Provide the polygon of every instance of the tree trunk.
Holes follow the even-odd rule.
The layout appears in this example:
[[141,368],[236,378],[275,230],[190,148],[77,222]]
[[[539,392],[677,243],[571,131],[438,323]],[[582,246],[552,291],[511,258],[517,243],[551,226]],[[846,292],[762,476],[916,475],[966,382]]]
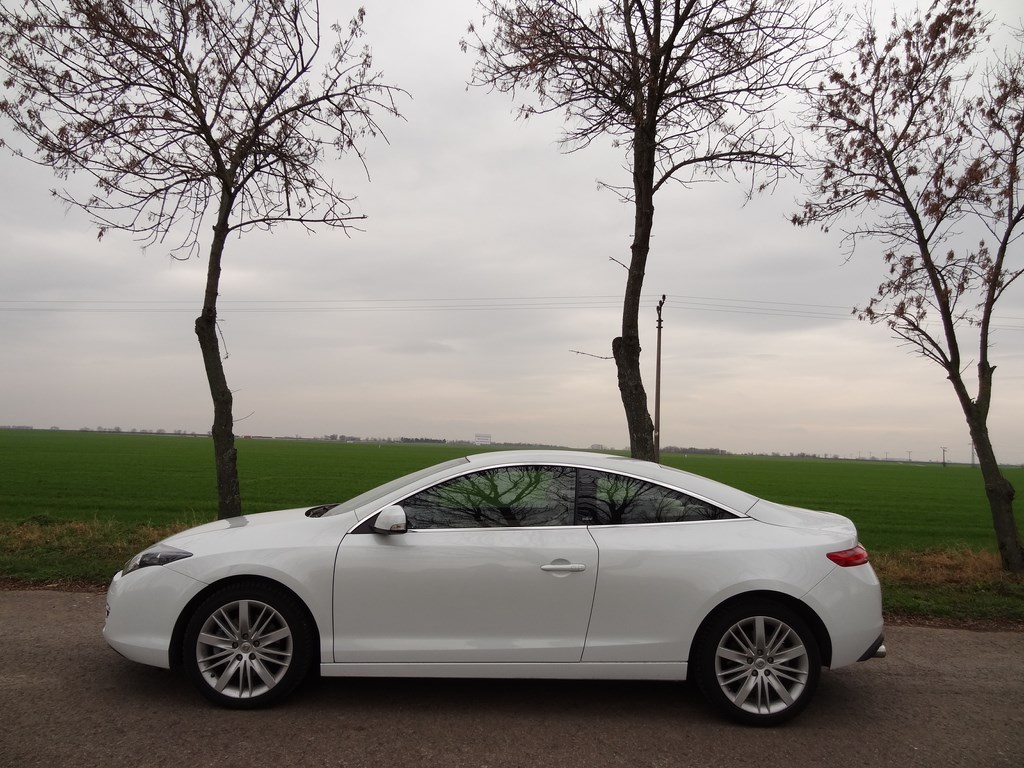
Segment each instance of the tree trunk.
[[240,516],[242,512],[241,498],[237,466],[237,454],[233,429],[233,395],[227,384],[218,337],[216,305],[221,271],[221,258],[226,240],[229,205],[223,201],[210,250],[207,281],[202,314],[195,320],[195,331],[199,341],[214,408],[214,419],[211,432],[213,440],[218,498],[218,517],[222,519]]
[[630,441],[630,453],[631,457],[651,461],[658,461],[653,438],[653,424],[647,408],[647,397],[640,373],[640,355],[641,349],[638,338],[622,336],[613,340],[612,349],[618,372],[618,383],[626,417]]
[[649,413],[646,392],[643,384],[640,365],[639,311],[654,216],[653,194],[654,174],[654,137],[646,138],[639,133],[634,143],[634,203],[635,207],[634,236],[624,298],[621,336],[613,340],[612,350],[617,369],[619,387],[629,432],[631,457],[644,460],[659,461],[654,439],[654,425]]
[[1024,550],[1013,512],[1013,501],[1015,497],[1015,489],[1001,471],[992,446],[986,424],[973,421],[969,414],[967,419],[982,475],[986,494],[989,504],[1002,565],[1004,570],[1015,573],[1024,573]]
[[960,400],[977,456],[983,479],[986,496],[988,500],[1003,570],[1014,573],[1024,573],[1024,548],[1013,512],[1014,488],[1002,472],[993,449],[987,425],[988,405],[991,389],[993,368],[979,364],[979,396],[976,401],[971,399],[958,371],[946,369]]

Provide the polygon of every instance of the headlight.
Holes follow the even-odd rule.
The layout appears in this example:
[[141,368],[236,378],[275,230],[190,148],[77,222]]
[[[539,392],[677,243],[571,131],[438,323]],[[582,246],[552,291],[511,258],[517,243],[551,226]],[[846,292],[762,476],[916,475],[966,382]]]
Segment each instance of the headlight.
[[144,567],[164,565],[192,556],[192,553],[163,544],[157,544],[130,558],[125,564],[122,570],[122,576],[126,576],[133,571]]

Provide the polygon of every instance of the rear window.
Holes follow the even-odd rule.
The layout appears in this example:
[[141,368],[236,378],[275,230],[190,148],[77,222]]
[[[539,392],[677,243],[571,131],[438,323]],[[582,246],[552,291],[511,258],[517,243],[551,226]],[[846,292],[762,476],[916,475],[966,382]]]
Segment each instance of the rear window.
[[634,477],[583,469],[580,474],[577,520],[578,524],[595,525],[618,525],[681,522],[733,519],[735,515],[708,502],[676,490]]

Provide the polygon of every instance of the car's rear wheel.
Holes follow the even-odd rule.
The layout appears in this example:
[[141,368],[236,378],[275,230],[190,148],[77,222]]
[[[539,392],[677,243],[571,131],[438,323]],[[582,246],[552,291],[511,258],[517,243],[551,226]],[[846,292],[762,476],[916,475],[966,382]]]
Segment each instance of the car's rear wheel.
[[769,601],[747,601],[728,608],[712,618],[702,630],[695,647],[695,675],[699,686],[706,697],[729,717],[741,723],[755,725],[777,725],[797,715],[812,699],[820,674],[820,653],[815,635],[798,614],[782,604]]
[[235,708],[253,708],[272,704],[284,698],[304,679],[310,667],[312,633],[305,613],[292,595],[276,585],[259,582],[247,582],[229,585],[213,593],[197,608],[186,629],[182,657],[192,679],[202,693],[217,704]]

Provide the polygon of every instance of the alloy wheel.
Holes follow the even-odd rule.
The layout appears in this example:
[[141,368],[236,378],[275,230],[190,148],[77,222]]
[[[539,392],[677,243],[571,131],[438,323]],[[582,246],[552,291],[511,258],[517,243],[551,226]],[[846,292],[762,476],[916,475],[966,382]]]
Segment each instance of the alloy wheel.
[[743,618],[725,631],[717,645],[714,665],[717,682],[724,696],[737,708],[753,715],[769,715],[785,711],[800,699],[808,683],[810,664],[809,654],[799,634],[783,620],[769,616],[757,615]]
[[254,599],[240,599],[226,603],[212,612],[200,628],[195,645],[195,657],[199,673],[210,688],[227,697],[237,699],[247,699],[264,695],[277,686],[288,671],[293,661],[293,638],[291,629],[282,614],[269,604]]

